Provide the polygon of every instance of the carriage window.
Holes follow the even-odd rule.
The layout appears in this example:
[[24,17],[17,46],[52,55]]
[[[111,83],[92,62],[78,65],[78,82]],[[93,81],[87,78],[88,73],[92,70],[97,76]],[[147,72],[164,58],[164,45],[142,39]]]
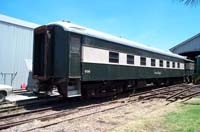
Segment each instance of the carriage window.
[[177,68],[180,68],[180,63],[177,63]]
[[151,59],[151,66],[155,66],[155,59]]
[[127,55],[127,64],[134,64],[134,56],[132,55]]
[[167,61],[167,67],[170,67],[170,63],[171,62]]
[[163,67],[163,60],[160,60],[159,62],[159,66],[162,67]]
[[146,58],[145,57],[141,57],[140,60],[140,65],[146,65]]
[[172,65],[173,68],[175,68],[175,62],[173,62]]
[[119,53],[113,52],[109,52],[109,62],[114,63],[118,63],[119,61]]

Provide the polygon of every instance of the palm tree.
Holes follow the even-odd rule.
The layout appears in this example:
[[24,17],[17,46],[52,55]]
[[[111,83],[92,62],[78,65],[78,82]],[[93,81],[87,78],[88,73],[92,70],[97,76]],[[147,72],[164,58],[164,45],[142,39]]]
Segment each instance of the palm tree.
[[191,6],[199,4],[200,0],[178,0],[181,2],[185,4],[186,5],[193,5]]

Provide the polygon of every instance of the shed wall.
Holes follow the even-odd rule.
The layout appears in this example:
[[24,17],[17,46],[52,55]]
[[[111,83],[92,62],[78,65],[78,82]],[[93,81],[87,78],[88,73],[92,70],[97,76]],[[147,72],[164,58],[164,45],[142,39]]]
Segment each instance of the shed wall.
[[[27,84],[29,72],[26,65],[25,59],[32,59],[32,55],[33,37],[33,29],[20,26],[9,23],[3,22],[0,21],[0,38],[1,36],[0,43],[0,83],[2,84],[7,83],[5,84],[11,85],[11,75],[7,74],[6,73],[16,73],[16,75],[13,81],[12,85],[14,89],[18,89],[22,83],[26,83]],[[6,79],[3,75],[4,75],[6,74]]]

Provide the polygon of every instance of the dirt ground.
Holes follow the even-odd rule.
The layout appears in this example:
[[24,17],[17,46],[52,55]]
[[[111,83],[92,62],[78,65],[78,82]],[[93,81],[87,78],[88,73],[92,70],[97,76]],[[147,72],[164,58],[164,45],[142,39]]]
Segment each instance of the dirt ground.
[[[109,131],[116,132],[147,132],[151,131],[156,132],[165,132],[163,127],[160,122],[160,117],[161,117],[167,113],[170,112],[177,110],[176,103],[166,104],[169,103],[164,100],[158,99],[153,99],[155,100],[144,101],[146,102],[141,102],[127,103],[129,104],[118,108],[94,114],[89,116],[83,117],[69,121],[64,122],[44,128],[33,130],[35,132],[105,132]],[[60,121],[63,120],[82,115],[92,112],[98,111],[102,109],[104,109],[115,106],[119,105],[117,104],[112,104],[114,105],[105,106],[96,108],[88,111],[84,111],[78,112],[72,115],[67,116],[47,122],[35,121],[31,123],[25,124],[4,131],[23,131],[27,129],[28,128],[34,128],[34,126],[43,125],[47,123]]]

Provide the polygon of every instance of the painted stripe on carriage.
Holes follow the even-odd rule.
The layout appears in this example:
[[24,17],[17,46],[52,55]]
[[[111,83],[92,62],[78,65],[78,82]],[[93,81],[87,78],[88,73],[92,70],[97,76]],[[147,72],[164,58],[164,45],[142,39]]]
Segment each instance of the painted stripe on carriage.
[[165,60],[163,60],[163,67],[160,67],[159,64],[159,59],[154,58],[152,58],[156,60],[156,64],[155,66],[151,66],[151,58],[147,57],[146,58],[146,66],[144,66],[140,65],[140,56],[136,55],[134,55],[134,64],[127,64],[127,54],[125,53],[118,52],[119,54],[119,63],[110,63],[109,60],[109,53],[110,51],[108,50],[96,48],[86,46],[82,46],[82,62],[90,63],[105,64],[119,65],[128,66],[148,67],[157,68],[174,69],[184,69],[184,64],[182,63],[180,63],[180,68],[177,68],[178,65],[176,61],[175,64],[175,68],[172,68],[172,61],[170,61],[170,67],[167,67],[167,61]]

